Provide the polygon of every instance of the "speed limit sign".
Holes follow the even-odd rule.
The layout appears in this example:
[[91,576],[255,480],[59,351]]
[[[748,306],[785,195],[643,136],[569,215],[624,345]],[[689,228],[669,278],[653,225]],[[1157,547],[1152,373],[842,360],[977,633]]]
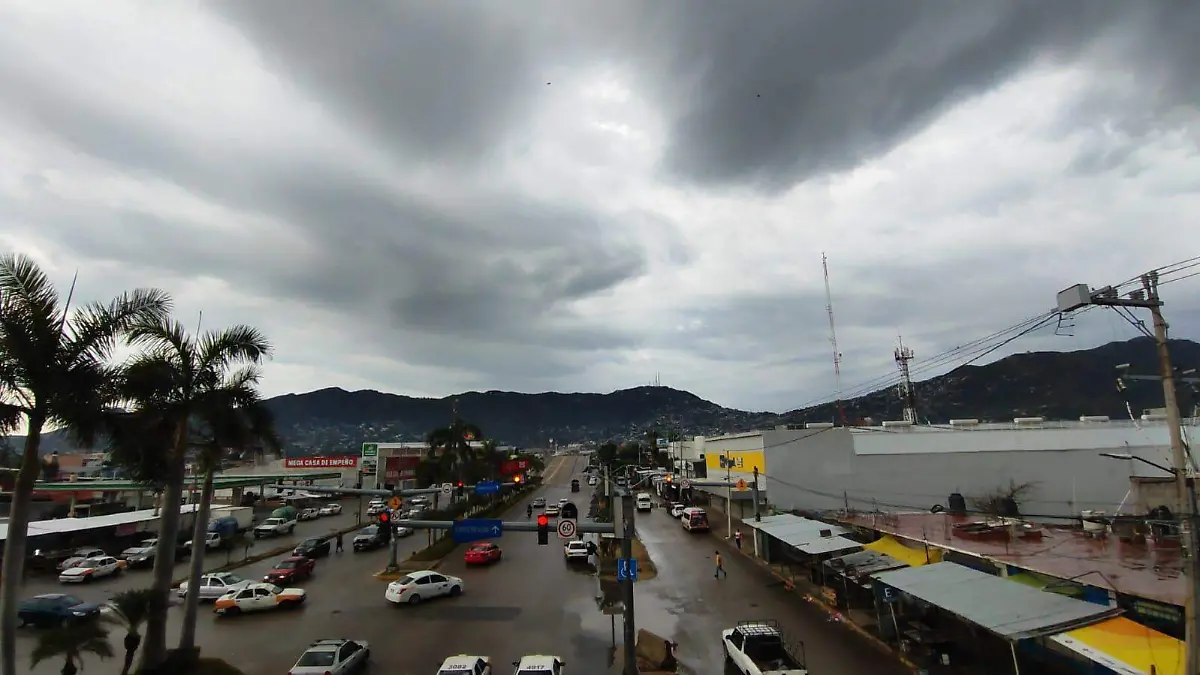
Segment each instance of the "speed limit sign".
[[682,489],[688,489],[692,486],[691,485],[690,481],[685,479],[682,483],[681,485]]
[[563,519],[558,522],[557,527],[557,532],[560,539],[571,539],[575,537],[577,530],[576,521],[572,519]]

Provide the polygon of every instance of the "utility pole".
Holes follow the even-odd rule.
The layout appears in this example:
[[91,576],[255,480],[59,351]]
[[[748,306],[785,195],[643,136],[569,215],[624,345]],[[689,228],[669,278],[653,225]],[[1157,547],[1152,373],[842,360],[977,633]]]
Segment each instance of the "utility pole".
[[732,515],[731,517],[732,507],[731,462],[728,451],[725,451],[724,462],[727,471],[726,478],[726,500],[727,528],[727,534],[726,539],[733,537],[732,528]]
[[[626,579],[622,581],[623,608],[623,629],[624,675],[638,675],[636,655],[636,629],[634,613],[634,580],[631,575],[627,575]],[[636,510],[631,488],[622,494],[622,555],[628,562],[634,559],[632,541],[635,534],[635,524]]]
[[[756,522],[761,522],[761,512],[760,495],[758,482],[759,476],[759,470],[757,466],[753,466],[753,473],[754,482],[753,487],[753,498],[754,518]],[[754,540],[754,554],[757,559],[759,555],[758,530],[754,529],[751,534]]]
[[1172,460],[1172,472],[1175,478],[1177,493],[1176,513],[1180,521],[1181,546],[1184,558],[1184,571],[1188,578],[1188,591],[1185,596],[1186,675],[1200,675],[1200,634],[1197,623],[1197,610],[1200,606],[1200,556],[1197,551],[1196,528],[1196,500],[1193,477],[1189,470],[1176,394],[1174,370],[1171,363],[1168,345],[1168,325],[1162,314],[1157,270],[1141,275],[1142,288],[1119,297],[1116,289],[1110,286],[1093,291],[1085,284],[1078,284],[1060,292],[1057,298],[1059,312],[1069,312],[1087,305],[1149,309],[1152,315],[1154,334],[1161,373]]

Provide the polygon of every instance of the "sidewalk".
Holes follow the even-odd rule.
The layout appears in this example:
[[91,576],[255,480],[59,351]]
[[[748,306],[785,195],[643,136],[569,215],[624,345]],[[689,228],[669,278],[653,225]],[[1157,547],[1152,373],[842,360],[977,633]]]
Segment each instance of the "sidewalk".
[[849,616],[824,601],[820,588],[806,577],[791,574],[789,569],[782,565],[772,565],[754,556],[754,530],[744,525],[736,516],[732,517],[733,532],[742,531],[743,539],[740,551],[727,529],[727,515],[719,510],[708,508],[711,534],[720,544],[754,563],[780,581],[785,589],[795,594],[797,599],[819,609],[827,614],[830,620],[838,623],[865,639],[877,650],[897,660],[913,673],[921,672],[921,667],[896,651],[893,647],[853,620],[870,619],[866,616],[858,617],[859,612],[851,611]]

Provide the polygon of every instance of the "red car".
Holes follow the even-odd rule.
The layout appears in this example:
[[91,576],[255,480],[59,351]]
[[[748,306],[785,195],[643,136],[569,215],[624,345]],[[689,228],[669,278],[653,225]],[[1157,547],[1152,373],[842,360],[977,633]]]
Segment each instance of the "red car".
[[273,569],[269,570],[262,580],[266,582],[278,585],[287,584],[292,584],[310,577],[315,569],[315,560],[306,557],[294,556],[282,560],[276,563]]
[[475,543],[467,549],[464,555],[464,560],[467,565],[479,565],[492,563],[500,560],[502,556],[502,551],[498,545],[489,542]]

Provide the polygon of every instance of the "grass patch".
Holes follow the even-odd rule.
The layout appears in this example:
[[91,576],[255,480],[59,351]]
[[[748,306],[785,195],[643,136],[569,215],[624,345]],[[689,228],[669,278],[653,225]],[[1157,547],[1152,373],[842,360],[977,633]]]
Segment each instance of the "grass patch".
[[[635,537],[632,541],[633,558],[637,561],[638,581],[647,581],[656,578],[657,574],[657,569],[647,550],[640,540]],[[615,564],[613,564],[613,570],[609,571],[607,569],[610,565],[603,565],[607,570],[600,573],[600,579],[604,581],[616,581]]]
[[[417,562],[433,562],[443,559],[455,550],[459,546],[447,531],[446,536],[433,544],[411,554],[405,561],[401,562],[401,567],[405,567],[406,563]],[[529,484],[511,497],[499,503],[494,507],[476,514],[470,518],[496,518],[501,516],[514,506],[528,491],[537,488],[538,484]]]

